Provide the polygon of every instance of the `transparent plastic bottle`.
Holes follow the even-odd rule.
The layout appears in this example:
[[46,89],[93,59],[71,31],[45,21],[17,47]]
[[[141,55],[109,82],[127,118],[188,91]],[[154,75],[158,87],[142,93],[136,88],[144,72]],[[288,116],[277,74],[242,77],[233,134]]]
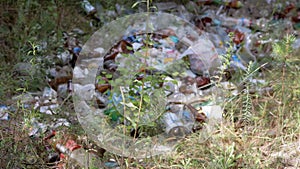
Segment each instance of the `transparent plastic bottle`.
[[70,159],[72,161],[76,162],[80,167],[87,168],[97,167],[101,167],[101,160],[95,154],[91,153],[84,149],[80,147],[80,148],[75,149],[72,151],[67,148],[63,145],[59,143],[55,143],[55,148],[59,150],[62,153],[67,155]]
[[163,117],[163,121],[166,127],[165,132],[171,137],[183,137],[188,134],[191,133],[191,129],[190,131],[183,123],[177,115],[176,113],[168,112],[166,113],[165,113]]
[[253,23],[251,19],[243,18],[236,18],[230,17],[222,16],[219,18],[221,22],[221,25],[229,27],[237,26],[241,26],[250,27],[254,24]]

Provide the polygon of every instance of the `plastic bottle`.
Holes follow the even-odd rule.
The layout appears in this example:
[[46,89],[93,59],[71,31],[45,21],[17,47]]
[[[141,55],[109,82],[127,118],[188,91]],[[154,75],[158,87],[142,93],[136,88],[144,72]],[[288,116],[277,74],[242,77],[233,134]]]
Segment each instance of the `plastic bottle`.
[[89,152],[81,147],[81,146],[76,144],[75,141],[71,140],[66,141],[69,142],[73,142],[74,144],[75,145],[71,145],[71,148],[66,146],[56,141],[54,141],[52,142],[52,146],[60,152],[67,156],[70,160],[76,162],[80,167],[87,168],[99,167],[102,165],[100,160],[99,157],[94,154]]
[[251,27],[253,23],[251,19],[243,18],[236,18],[223,16],[221,18],[220,17],[221,25],[229,27],[238,26],[240,26]]
[[[69,159],[72,165],[72,162],[76,162],[80,167],[85,168],[95,168],[95,167],[99,168],[102,166],[101,161],[98,156],[85,150],[81,145],[77,144],[75,140],[77,138],[73,135],[64,135],[64,137],[66,141],[64,141],[60,139],[55,139],[56,131],[52,130],[50,133],[43,138],[43,141],[45,141],[47,151],[51,152],[51,147],[55,149],[59,154],[60,158],[64,158],[68,157],[68,161]],[[53,157],[49,157],[51,158],[55,157],[54,155]],[[57,159],[54,160],[57,161]]]
[[176,113],[168,112],[163,115],[163,121],[166,127],[165,131],[169,136],[174,137],[183,137],[191,132],[182,122],[179,117],[178,117]]

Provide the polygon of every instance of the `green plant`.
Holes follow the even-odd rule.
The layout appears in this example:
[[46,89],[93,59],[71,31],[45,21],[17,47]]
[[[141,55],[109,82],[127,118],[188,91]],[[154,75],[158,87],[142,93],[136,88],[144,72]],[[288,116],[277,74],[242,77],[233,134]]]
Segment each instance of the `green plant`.
[[241,109],[242,115],[241,120],[247,123],[249,123],[253,121],[253,111],[252,113],[253,107],[252,100],[252,96],[250,93],[251,84],[249,83],[249,79],[252,79],[260,68],[264,66],[266,64],[261,65],[260,67],[256,68],[257,66],[252,62],[250,62],[246,70],[241,83],[244,87],[245,86],[241,93],[242,101],[242,111]]
[[[122,78],[118,78],[114,79],[109,82],[115,88],[110,92],[109,99],[111,101],[104,113],[109,115],[110,119],[116,121],[121,116],[120,122],[123,122],[125,124],[129,124],[126,129],[127,133],[131,133],[129,131],[135,130],[136,131],[134,135],[136,137],[137,131],[141,132],[142,128],[146,126],[153,128],[157,127],[156,123],[164,111],[164,106],[165,102],[162,96],[164,95],[163,90],[160,86],[165,76],[159,72],[155,72],[152,67],[147,67],[141,62],[137,67],[136,62],[137,57],[143,58],[147,58],[137,51],[135,55],[123,55],[126,59],[125,64],[126,68],[119,67],[118,70],[123,74]],[[140,67],[154,73],[148,74],[144,71],[138,72]],[[110,78],[111,75],[106,74],[106,78]],[[143,78],[139,80],[139,78]]]
[[290,67],[293,61],[292,59],[291,61],[291,54],[293,51],[292,45],[295,40],[296,40],[295,36],[287,34],[282,40],[278,42],[273,44],[273,55],[277,61],[281,64],[281,73],[282,71],[281,80],[281,88],[280,109],[279,114],[281,121],[285,112],[286,102],[287,104],[286,85],[286,70],[289,65]]
[[212,162],[213,166],[214,164],[216,168],[219,168],[226,169],[233,168],[235,165],[236,167],[236,162],[240,157],[241,159],[241,154],[237,154],[235,149],[235,143],[233,142],[230,146],[225,149],[222,147],[220,147],[220,154],[218,155],[216,154]]
[[191,161],[193,161],[189,158],[185,158],[187,159],[182,159],[178,162],[181,164],[172,165],[171,167],[176,167],[184,169],[188,169],[191,168]]

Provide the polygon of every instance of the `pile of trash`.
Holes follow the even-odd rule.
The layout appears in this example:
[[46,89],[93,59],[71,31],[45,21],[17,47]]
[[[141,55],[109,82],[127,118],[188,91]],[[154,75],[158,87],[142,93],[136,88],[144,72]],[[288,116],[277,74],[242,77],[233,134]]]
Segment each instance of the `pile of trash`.
[[[222,119],[222,90],[237,90],[233,83],[221,81],[222,88],[215,86],[212,76],[217,75],[222,62],[214,46],[205,33],[178,17],[165,13],[140,13],[119,19],[105,26],[93,35],[89,41],[83,47],[74,70],[74,76],[73,80],[74,86],[74,104],[79,120],[83,127],[99,146],[104,147],[109,151],[124,156],[146,157],[171,151],[175,140],[179,139],[202,128],[202,124],[209,119]],[[138,111],[144,113],[137,118]],[[132,140],[139,138],[138,144]],[[169,22],[162,22],[161,17]],[[165,143],[166,138],[170,140]],[[139,102],[140,98],[144,101]],[[149,28],[146,24],[150,24]]]
[[[163,102],[167,105],[159,105],[168,111],[163,116],[166,127],[165,131],[170,135],[175,136],[183,136],[196,130],[196,126],[193,126],[195,120],[201,122],[205,122],[208,116],[213,116],[206,112],[202,112],[201,104],[214,101],[208,97],[205,99],[205,94],[211,85],[210,78],[210,72],[216,71],[218,66],[220,66],[220,61],[216,52],[212,44],[206,39],[200,39],[194,44],[193,40],[186,37],[179,39],[174,30],[170,28],[160,30],[147,34],[138,32],[126,37],[114,45],[103,58],[103,65],[100,65],[99,75],[102,82],[97,81],[96,85],[97,95],[99,99],[98,103],[101,108],[106,109],[109,104],[113,102],[114,106],[110,106],[109,111],[103,111],[114,121],[119,121],[123,115],[124,117],[123,106],[119,109],[114,111],[113,107],[117,108],[122,100],[122,95],[116,96],[112,88],[119,88],[115,83],[112,87],[109,81],[115,81],[119,78],[126,79],[132,79],[132,83],[139,81],[144,84],[143,91],[148,89],[152,90],[164,89],[159,98],[149,97],[157,105]],[[141,86],[136,90],[122,83],[121,85],[127,89],[123,93],[133,93],[129,97],[135,100],[134,95],[140,95]],[[162,84],[149,84],[147,80],[147,76],[154,76],[155,79],[162,78],[158,83]],[[150,120],[145,120],[149,123],[160,116],[161,112],[156,112],[152,115],[146,114]],[[214,112],[214,116],[222,117],[222,111],[218,112]],[[125,73],[119,70],[131,70]],[[151,44],[147,44],[147,40],[151,41]],[[111,101],[109,95],[113,95]],[[129,55],[133,56],[131,61]],[[153,99],[158,99],[156,103]],[[147,93],[151,96],[151,92]]]
[[[228,16],[232,9],[238,11],[244,6],[242,1],[199,1],[195,4],[188,2],[194,6],[202,7],[201,15],[194,16],[183,6],[178,6],[172,2],[164,3],[158,3],[158,10],[162,11],[175,10],[179,16],[192,22],[199,30],[172,23],[173,20],[163,13],[159,13],[167,23],[160,23],[163,21],[151,17],[148,23],[141,17],[133,14],[131,19],[127,18],[120,22],[116,21],[109,25],[111,30],[105,27],[87,42],[81,54],[81,59],[76,66],[75,85],[75,94],[79,99],[77,109],[79,120],[86,130],[90,130],[89,134],[96,139],[100,146],[105,147],[114,153],[126,156],[131,156],[136,153],[144,157],[146,148],[135,148],[147,143],[141,141],[140,145],[131,146],[130,138],[140,136],[137,130],[129,131],[127,136],[122,136],[122,128],[135,124],[132,120],[136,114],[126,112],[123,107],[137,109],[136,101],[142,94],[142,90],[149,90],[149,96],[155,99],[153,90],[164,89],[159,105],[157,101],[151,104],[161,106],[164,110],[153,115],[147,114],[142,123],[149,122],[159,123],[162,130],[155,133],[167,137],[183,136],[201,128],[201,123],[212,117],[223,118],[221,103],[225,101],[222,90],[228,90],[234,95],[238,95],[238,86],[224,79],[220,82],[223,89],[215,86],[213,76],[217,75],[223,60],[222,56],[229,55],[230,66],[226,68],[236,71],[246,71],[250,63],[266,66],[266,62],[271,59],[272,45],[281,35],[275,36],[269,32],[273,30],[283,29],[287,32],[297,34],[295,16],[288,20],[289,16],[294,14],[296,7],[292,2],[284,6],[270,18],[236,18]],[[250,78],[249,81],[254,88],[250,91],[262,94],[273,92],[264,79],[254,79]],[[161,84],[145,84],[134,89],[128,82],[136,83],[143,82],[151,76],[163,77]],[[150,149],[153,154],[166,150],[171,146],[153,145]],[[132,154],[121,152],[122,146],[128,149],[135,149]],[[145,30],[145,23],[150,24],[150,29]],[[291,24],[282,26],[282,22]],[[126,145],[122,144],[122,140],[126,140]],[[154,117],[161,117],[159,122]],[[213,6],[210,10],[209,5]]]

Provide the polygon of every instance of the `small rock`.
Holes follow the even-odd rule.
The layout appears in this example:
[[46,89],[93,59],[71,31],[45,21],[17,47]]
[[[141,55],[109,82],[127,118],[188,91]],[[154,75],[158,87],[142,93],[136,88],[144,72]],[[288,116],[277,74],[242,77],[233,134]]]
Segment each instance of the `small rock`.
[[180,92],[176,93],[175,93],[169,96],[168,97],[168,102],[180,102],[184,103],[188,101],[187,100],[186,96],[182,93],[178,93]]

